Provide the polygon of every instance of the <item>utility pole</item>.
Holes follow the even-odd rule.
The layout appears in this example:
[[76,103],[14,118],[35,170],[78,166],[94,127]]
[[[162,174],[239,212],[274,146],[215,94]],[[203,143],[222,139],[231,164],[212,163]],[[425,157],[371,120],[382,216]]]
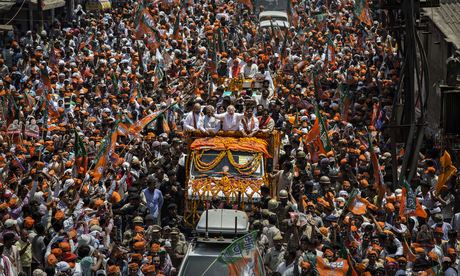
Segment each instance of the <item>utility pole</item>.
[[37,4],[39,19],[39,23],[38,30],[40,34],[44,29],[44,16],[43,12],[44,4],[44,0],[37,0]]

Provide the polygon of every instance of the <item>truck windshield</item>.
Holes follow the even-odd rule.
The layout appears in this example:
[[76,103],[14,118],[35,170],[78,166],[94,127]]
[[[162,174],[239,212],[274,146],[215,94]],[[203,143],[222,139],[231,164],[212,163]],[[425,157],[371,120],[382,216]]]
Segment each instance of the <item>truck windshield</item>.
[[260,18],[261,23],[263,21],[288,21],[288,18],[287,17],[277,16],[264,16]]
[[[191,174],[196,177],[209,176],[219,177],[226,175],[237,177],[242,177],[259,178],[263,176],[263,157],[258,157],[258,153],[244,152],[232,151],[230,156],[234,159],[230,162],[228,154],[224,155],[218,163],[210,169],[203,168],[203,166],[196,166],[194,158],[192,159],[191,166]],[[202,164],[209,164],[216,161],[222,152],[213,150],[208,150],[199,155],[196,151],[196,156]],[[260,162],[254,159],[260,158]],[[237,165],[239,168],[235,167],[232,163]]]
[[[227,265],[220,262],[214,262],[217,257],[207,256],[189,256],[183,265],[183,269],[180,275],[228,275],[229,271]],[[207,272],[204,274],[202,273]],[[205,270],[208,269],[208,271]]]

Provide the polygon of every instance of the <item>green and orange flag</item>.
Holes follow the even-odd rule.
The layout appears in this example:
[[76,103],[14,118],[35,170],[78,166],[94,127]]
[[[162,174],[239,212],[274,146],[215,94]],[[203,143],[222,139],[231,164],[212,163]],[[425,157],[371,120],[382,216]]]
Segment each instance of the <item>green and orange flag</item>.
[[418,201],[416,197],[415,193],[406,180],[403,181],[402,194],[400,204],[400,215],[401,217],[408,216],[417,216],[423,218],[427,218],[428,216],[426,212]]
[[94,173],[93,180],[99,181],[102,177],[105,171],[108,164],[119,165],[122,160],[115,152],[115,148],[118,137],[118,132],[117,130],[119,122],[116,122],[113,130],[107,135],[102,143],[100,148],[94,160],[95,167],[94,168]]
[[226,264],[228,266],[229,274],[231,276],[236,276],[243,275],[248,272],[252,275],[259,276],[263,276],[263,263],[256,244],[257,238],[257,231],[252,231],[254,232],[249,233],[242,237],[237,239],[226,248],[222,251],[217,260],[218,262]]
[[370,13],[369,5],[368,0],[358,0],[355,2],[354,13],[359,20],[363,23],[369,26],[373,25],[372,24],[372,19]]
[[75,158],[74,168],[76,173],[79,174],[86,174],[88,167],[88,158],[85,146],[81,138],[78,134],[76,130],[74,130],[75,134],[74,152]]

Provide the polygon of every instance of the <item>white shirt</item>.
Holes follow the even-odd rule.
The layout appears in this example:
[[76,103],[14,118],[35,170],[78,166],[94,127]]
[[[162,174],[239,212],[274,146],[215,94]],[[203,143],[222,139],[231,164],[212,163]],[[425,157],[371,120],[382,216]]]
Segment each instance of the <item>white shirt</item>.
[[258,71],[258,67],[257,64],[254,63],[250,65],[248,64],[246,64],[242,66],[242,70],[244,78],[253,78]]
[[294,275],[294,261],[290,264],[287,266],[286,267],[286,263],[284,260],[278,267],[276,271],[280,273],[281,273],[282,276],[289,276]]
[[217,126],[218,126],[218,122],[217,122],[216,118],[215,118],[211,116],[204,116],[203,121],[203,126],[206,131],[214,131],[214,132],[218,131]]
[[203,125],[203,121],[204,117],[202,113],[197,114],[196,115],[193,111],[188,113],[184,121],[184,130],[189,131],[199,130],[204,131]]
[[226,112],[225,113],[219,114],[214,114],[215,118],[222,121],[222,129],[225,131],[237,131],[239,128],[240,122],[244,115],[243,113],[235,113],[231,115]]

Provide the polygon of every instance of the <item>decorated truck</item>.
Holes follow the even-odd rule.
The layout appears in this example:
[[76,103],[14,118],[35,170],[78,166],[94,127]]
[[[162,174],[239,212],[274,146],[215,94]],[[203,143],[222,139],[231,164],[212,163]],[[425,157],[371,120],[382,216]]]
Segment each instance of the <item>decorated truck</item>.
[[188,135],[187,176],[186,181],[187,185],[186,220],[190,225],[195,225],[200,215],[207,208],[205,203],[217,198],[228,204],[236,205],[239,210],[261,199],[261,186],[269,187],[271,196],[276,193],[276,189],[268,176],[268,171],[277,166],[280,143],[280,135],[276,130],[272,134],[260,134],[253,137],[244,137],[237,132],[224,133],[220,132],[215,136],[210,137],[202,134],[192,133]]

